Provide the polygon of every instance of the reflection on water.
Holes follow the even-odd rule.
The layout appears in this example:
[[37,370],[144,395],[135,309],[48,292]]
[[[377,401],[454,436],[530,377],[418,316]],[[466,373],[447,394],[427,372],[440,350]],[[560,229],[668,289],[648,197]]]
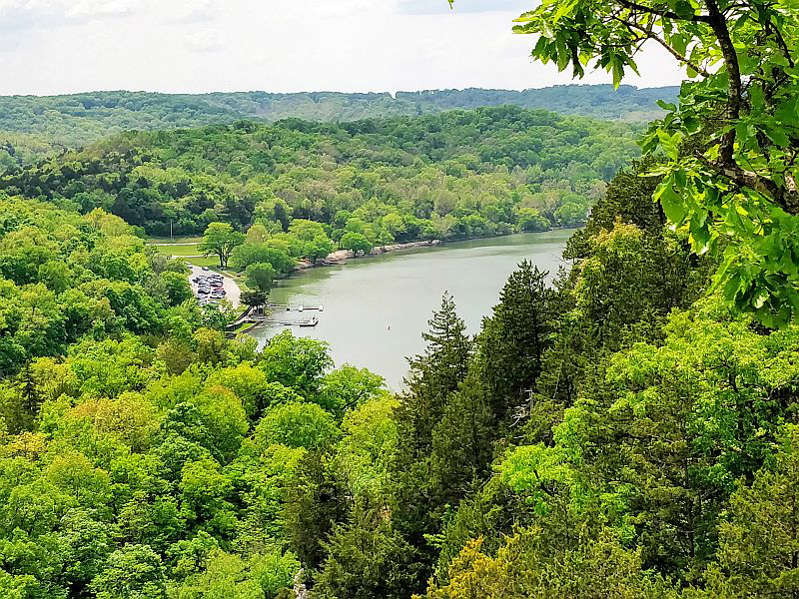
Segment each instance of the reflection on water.
[[[385,377],[390,389],[399,390],[407,370],[406,358],[422,351],[424,344],[421,335],[433,310],[440,304],[441,295],[447,290],[454,296],[459,314],[465,320],[469,333],[477,333],[481,320],[497,302],[500,289],[517,264],[526,257],[552,277],[563,264],[561,254],[566,241],[573,231],[561,230],[545,233],[527,234],[458,243],[350,261],[345,265],[307,270],[283,282],[271,293],[271,302],[296,306],[323,306],[323,312],[275,314],[282,322],[317,316],[320,322],[313,328],[292,327],[293,334],[328,341],[336,365],[347,363],[369,369]],[[282,324],[266,324],[251,333],[262,343],[271,336],[287,327]]]

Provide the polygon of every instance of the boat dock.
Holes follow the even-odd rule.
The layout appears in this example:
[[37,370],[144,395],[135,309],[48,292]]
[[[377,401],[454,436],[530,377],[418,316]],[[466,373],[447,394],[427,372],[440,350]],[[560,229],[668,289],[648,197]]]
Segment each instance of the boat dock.
[[295,306],[284,304],[279,304],[271,303],[267,305],[267,307],[274,310],[303,312],[308,311],[314,311],[323,312],[325,308],[321,305],[317,306],[309,306],[301,305]]
[[248,333],[265,323],[288,327],[312,328],[320,324],[317,316],[295,319],[287,318],[283,316],[287,312],[305,312],[310,311],[323,312],[323,306],[294,306],[270,303],[265,306],[270,313],[265,314],[261,311],[250,307],[234,322],[227,326],[227,333],[230,338],[237,334]]
[[278,324],[284,326],[312,327],[318,326],[319,321],[317,317],[312,317],[312,318],[301,320],[282,320],[274,318],[265,318],[262,322],[268,322],[274,324]]

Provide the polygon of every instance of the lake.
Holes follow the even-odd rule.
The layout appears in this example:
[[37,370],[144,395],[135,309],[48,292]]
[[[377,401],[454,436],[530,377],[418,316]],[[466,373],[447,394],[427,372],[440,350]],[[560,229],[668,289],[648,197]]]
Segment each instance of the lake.
[[[352,260],[343,265],[309,269],[281,282],[270,294],[271,302],[296,306],[323,306],[323,312],[275,312],[274,317],[286,322],[317,317],[320,323],[314,328],[291,327],[293,334],[328,341],[336,366],[345,363],[368,368],[384,377],[391,390],[400,390],[407,367],[406,357],[419,353],[425,348],[421,336],[433,311],[439,306],[442,294],[448,290],[454,297],[458,311],[471,334],[478,333],[482,319],[498,301],[499,293],[508,276],[522,259],[528,259],[553,277],[564,263],[560,255],[573,230],[559,230],[543,233],[521,234],[495,238],[445,244],[440,246],[391,253],[380,256]],[[269,337],[286,328],[283,324],[268,323],[250,333],[263,345]]]

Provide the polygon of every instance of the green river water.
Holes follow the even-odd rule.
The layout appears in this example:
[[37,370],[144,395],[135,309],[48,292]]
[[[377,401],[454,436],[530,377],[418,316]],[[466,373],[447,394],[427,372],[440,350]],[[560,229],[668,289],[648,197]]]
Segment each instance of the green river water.
[[[365,367],[383,376],[391,389],[400,390],[407,370],[406,357],[419,353],[425,347],[421,335],[433,310],[439,306],[442,294],[447,290],[454,296],[458,311],[472,334],[479,330],[481,320],[497,302],[500,289],[517,264],[526,257],[553,277],[564,263],[560,256],[572,230],[559,230],[551,232],[526,234],[447,244],[435,247],[403,251],[380,256],[353,260],[338,266],[310,269],[281,282],[271,293],[271,302],[293,306],[323,306],[323,312],[274,312],[274,318],[284,322],[292,322],[316,316],[320,321],[315,328],[290,327],[294,334],[328,341],[336,365],[348,363],[358,367]],[[250,333],[263,344],[269,337],[286,328],[285,324],[268,323]]]

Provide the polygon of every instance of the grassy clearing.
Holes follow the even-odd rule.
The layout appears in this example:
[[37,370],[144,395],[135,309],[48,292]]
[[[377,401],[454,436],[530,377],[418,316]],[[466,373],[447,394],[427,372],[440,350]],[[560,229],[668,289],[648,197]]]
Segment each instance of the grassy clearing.
[[218,265],[218,258],[213,256],[209,257],[197,257],[201,252],[198,245],[194,244],[191,240],[201,238],[182,238],[183,243],[179,243],[159,244],[158,238],[150,238],[149,242],[154,245],[157,252],[170,257],[174,256],[183,258],[188,262],[200,266],[213,266]]
[[183,236],[174,238],[164,237],[148,237],[148,243],[157,244],[164,244],[177,245],[194,243],[198,243],[202,241],[202,236]]
[[[196,257],[201,254],[198,244],[202,239],[202,237],[176,237],[174,243],[170,243],[170,238],[149,237],[147,242],[153,245],[158,253],[171,257],[176,257],[181,258],[190,264],[201,267],[207,267],[218,270],[219,260],[217,256],[202,257],[204,256]],[[236,278],[240,278],[234,273],[223,273]]]
[[182,257],[198,255],[202,253],[197,245],[183,245],[176,244],[172,245],[164,245],[156,246],[156,250],[160,253],[171,256],[180,256]]
[[201,267],[205,267],[214,268],[218,269],[219,262],[218,258],[214,256],[206,257],[188,257],[182,256],[181,259],[190,264]]

